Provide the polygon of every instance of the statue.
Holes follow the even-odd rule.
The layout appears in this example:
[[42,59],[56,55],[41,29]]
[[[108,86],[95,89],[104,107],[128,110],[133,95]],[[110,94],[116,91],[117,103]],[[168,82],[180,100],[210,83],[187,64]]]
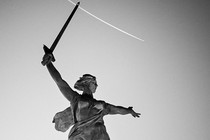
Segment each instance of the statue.
[[104,101],[98,100],[93,97],[93,93],[95,93],[97,86],[97,82],[95,76],[89,74],[85,74],[75,83],[74,88],[83,92],[81,95],[72,89],[68,84],[61,76],[57,69],[56,69],[52,63],[53,58],[53,54],[45,54],[43,58],[44,63],[53,79],[62,93],[70,103],[71,106],[63,111],[56,114],[53,120],[56,130],[64,132],[71,126],[73,125],[69,134],[68,140],[110,140],[109,136],[107,133],[106,128],[104,124],[103,117],[109,114],[122,114],[120,115],[130,114],[134,117],[139,117],[141,113],[137,113],[130,107],[126,108],[121,106],[116,106],[108,103]]
[[130,114],[134,117],[139,117],[141,114],[134,111],[132,107],[125,108],[125,107],[113,105],[101,100],[98,100],[93,97],[93,93],[96,91],[97,85],[96,77],[90,74],[85,74],[75,83],[74,88],[84,92],[80,95],[70,87],[67,82],[63,79],[58,71],[55,67],[52,62],[55,62],[55,59],[53,55],[53,51],[67,26],[79,5],[79,1],[73,11],[67,20],[57,37],[49,50],[44,44],[45,55],[43,56],[42,65],[47,67],[48,71],[62,93],[70,103],[70,107],[67,108],[63,111],[56,113],[53,119],[53,123],[55,123],[55,129],[62,132],[66,132],[72,125],[68,138],[68,140],[110,140],[110,139],[105,127],[103,117],[109,114],[122,114],[120,115]]

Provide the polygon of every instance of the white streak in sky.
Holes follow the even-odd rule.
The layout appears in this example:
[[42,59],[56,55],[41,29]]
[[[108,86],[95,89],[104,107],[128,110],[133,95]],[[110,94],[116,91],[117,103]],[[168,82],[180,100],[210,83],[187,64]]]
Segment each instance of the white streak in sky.
[[[137,37],[121,29],[120,29],[117,27],[99,18],[91,13],[84,9],[80,6],[77,8],[81,8],[80,9],[88,14],[93,17],[100,21],[113,28],[129,36],[141,41],[145,41],[144,40]],[[70,2],[75,5],[77,5],[75,3],[70,0],[67,0]]]

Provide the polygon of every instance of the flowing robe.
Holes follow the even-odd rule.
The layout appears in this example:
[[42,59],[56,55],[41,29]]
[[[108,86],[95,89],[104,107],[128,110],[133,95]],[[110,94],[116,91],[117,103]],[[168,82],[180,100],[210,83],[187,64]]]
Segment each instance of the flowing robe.
[[96,100],[92,98],[88,98],[81,95],[80,95],[73,101],[76,101],[72,104],[71,102],[71,107],[69,107],[63,111],[61,112],[56,113],[55,117],[54,117],[53,121],[55,124],[55,128],[56,130],[64,132],[69,129],[69,127],[73,125],[73,126],[70,131],[68,138],[68,140],[110,140],[110,139],[106,130],[103,119],[103,116],[108,114],[109,111],[107,103],[103,101]]

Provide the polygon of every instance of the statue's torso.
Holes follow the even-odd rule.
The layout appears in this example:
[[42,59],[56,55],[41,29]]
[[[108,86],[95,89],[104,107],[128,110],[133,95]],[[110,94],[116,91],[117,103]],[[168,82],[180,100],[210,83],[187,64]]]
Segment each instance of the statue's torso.
[[81,98],[78,102],[77,104],[76,115],[75,114],[77,121],[82,121],[90,118],[94,116],[104,110],[104,104],[105,102],[94,100],[96,99],[85,99]]

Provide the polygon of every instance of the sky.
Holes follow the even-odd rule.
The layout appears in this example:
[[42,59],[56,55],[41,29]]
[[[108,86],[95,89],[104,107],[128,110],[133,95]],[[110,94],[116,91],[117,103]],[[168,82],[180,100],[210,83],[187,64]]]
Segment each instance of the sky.
[[[102,19],[144,40],[143,42],[122,33],[112,28],[92,17],[83,11],[78,9],[57,46],[54,53],[56,59],[55,66],[72,88],[77,79],[84,74],[89,73],[97,77],[98,87],[94,97],[112,104],[126,107],[133,106],[134,110],[142,114],[140,118],[134,118],[130,115],[109,115],[104,117],[106,127],[111,140],[125,140],[129,139],[150,140],[210,140],[210,133],[210,46],[210,31],[209,27],[210,23],[209,10],[210,4],[209,0],[102,0],[81,0],[81,7]],[[75,6],[66,0],[0,0],[0,60],[1,68],[0,73],[1,81],[0,108],[1,112],[0,119],[0,139],[17,139],[26,140],[30,139],[49,140],[67,139],[68,132],[64,133],[56,131],[52,122],[53,115],[58,112],[68,107],[69,103],[60,92],[45,67],[40,64],[44,53],[42,48],[44,44],[50,47],[61,28],[74,7]]]

